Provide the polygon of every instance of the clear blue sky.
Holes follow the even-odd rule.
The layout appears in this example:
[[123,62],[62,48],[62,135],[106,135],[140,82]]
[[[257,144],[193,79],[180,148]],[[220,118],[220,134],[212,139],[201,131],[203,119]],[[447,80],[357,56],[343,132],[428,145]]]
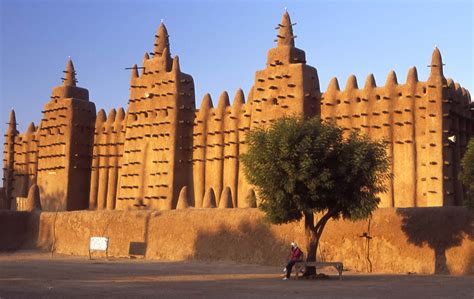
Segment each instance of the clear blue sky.
[[130,72],[123,69],[141,61],[145,51],[152,51],[156,30],[162,18],[169,30],[172,55],[179,54],[182,71],[191,74],[195,79],[196,99],[198,106],[204,94],[210,92],[215,102],[222,90],[227,90],[233,98],[236,89],[241,88],[247,93],[253,82],[255,71],[264,68],[268,49],[274,46],[275,28],[286,6],[293,21],[299,23],[294,28],[297,46],[306,51],[307,62],[318,69],[322,90],[325,90],[330,79],[335,76],[343,87],[349,74],[356,74],[360,86],[369,72],[374,74],[378,84],[383,85],[389,71],[394,68],[401,83],[405,82],[407,70],[413,65],[418,67],[420,80],[426,80],[432,51],[435,44],[440,48],[445,65],[445,76],[451,77],[474,93],[473,60],[473,1],[255,1],[110,1],[0,0],[1,38],[0,92],[1,110],[0,114],[2,143],[10,108],[15,108],[20,130],[24,131],[30,121],[39,122],[43,105],[48,101],[52,87],[58,85],[68,56],[72,56],[78,75],[79,85],[89,89],[91,99],[98,107],[107,110],[127,104]]

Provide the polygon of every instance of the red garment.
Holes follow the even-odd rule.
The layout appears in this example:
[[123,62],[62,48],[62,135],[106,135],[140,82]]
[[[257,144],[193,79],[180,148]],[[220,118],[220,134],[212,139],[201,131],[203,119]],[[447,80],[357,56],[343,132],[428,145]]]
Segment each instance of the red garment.
[[292,248],[291,251],[290,257],[291,256],[290,260],[293,261],[297,261],[301,260],[302,252],[297,246],[296,248]]

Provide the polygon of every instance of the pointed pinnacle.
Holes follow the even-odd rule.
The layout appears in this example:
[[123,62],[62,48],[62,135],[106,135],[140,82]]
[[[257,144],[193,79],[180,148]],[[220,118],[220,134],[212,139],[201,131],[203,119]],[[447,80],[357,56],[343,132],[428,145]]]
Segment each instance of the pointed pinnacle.
[[99,125],[100,125],[105,122],[107,118],[104,109],[100,109],[97,115],[96,122],[96,128],[98,124]]
[[155,36],[156,38],[154,46],[154,51],[155,55],[162,55],[164,49],[167,48],[169,49],[170,45],[169,44],[169,36],[166,28],[163,22],[161,22],[159,27]]
[[356,78],[354,74],[350,75],[346,83],[345,90],[347,91],[351,90],[358,89],[357,79]]
[[398,85],[397,78],[396,74],[394,70],[391,70],[388,75],[386,80],[386,84],[384,85],[388,86],[393,85]]
[[327,92],[336,91],[340,91],[339,82],[338,84],[338,79],[335,77],[334,77],[330,80],[327,90]]
[[65,75],[64,77],[63,84],[65,86],[76,86],[76,81],[75,72],[73,64],[72,59],[69,58],[69,59],[66,66],[66,70],[64,71]]
[[430,68],[430,73],[428,81],[434,77],[443,77],[444,79],[443,70],[443,64],[441,54],[438,48],[436,46],[433,51],[432,56]]
[[14,110],[12,109],[10,113],[9,120],[9,127],[15,127],[16,129],[16,115]]
[[122,121],[125,117],[125,112],[123,107],[119,107],[121,108],[118,108],[116,116],[116,121]]
[[240,106],[244,104],[245,104],[245,96],[243,91],[240,87],[236,92],[234,97],[233,104],[231,105],[236,106]]
[[406,82],[408,84],[416,84],[418,82],[418,78],[417,69],[416,67],[411,67],[408,72]]
[[189,207],[188,198],[188,193],[187,186],[184,186],[180,191],[177,203],[176,209],[186,209]]
[[373,74],[371,72],[367,77],[364,85],[364,89],[369,90],[367,89],[372,89],[376,87],[376,82]]
[[290,17],[288,12],[286,10],[284,14],[283,14],[281,23],[279,27],[278,39],[277,46],[289,46],[293,47],[295,46],[292,25]]
[[35,132],[36,129],[34,124],[35,123],[31,122],[28,127],[26,132],[27,134],[31,134]]
[[131,71],[131,80],[133,83],[133,80],[139,77],[137,64],[134,64]]
[[179,58],[177,54],[173,59],[172,66],[172,71],[177,72],[175,73],[180,73],[180,67]]
[[431,67],[442,67],[443,63],[442,64],[442,59],[441,54],[438,48],[436,47],[435,47],[432,54]]
[[107,119],[107,120],[109,123],[113,123],[115,120],[116,115],[117,113],[115,109],[116,108],[112,108],[109,112]]
[[223,91],[220,96],[219,99],[217,108],[220,112],[224,111],[227,106],[231,106],[230,105],[229,97],[227,91]]
[[200,111],[206,111],[213,107],[213,105],[211,97],[209,93],[206,93],[203,98],[202,103],[201,101]]

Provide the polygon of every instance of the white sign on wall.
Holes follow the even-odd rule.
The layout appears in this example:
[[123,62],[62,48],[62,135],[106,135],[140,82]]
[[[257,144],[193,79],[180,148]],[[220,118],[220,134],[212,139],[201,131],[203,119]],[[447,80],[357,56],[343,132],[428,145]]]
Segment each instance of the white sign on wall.
[[107,251],[108,245],[108,238],[106,237],[91,237],[90,240],[90,250],[103,251]]

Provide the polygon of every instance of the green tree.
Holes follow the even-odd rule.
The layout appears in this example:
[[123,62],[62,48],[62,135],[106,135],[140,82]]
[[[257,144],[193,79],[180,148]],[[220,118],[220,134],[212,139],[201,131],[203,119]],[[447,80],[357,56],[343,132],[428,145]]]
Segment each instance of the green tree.
[[464,196],[464,200],[463,204],[474,213],[474,139],[470,139],[468,144],[467,149],[461,161],[461,171],[459,175],[459,178],[465,187],[466,189],[466,195]]
[[[305,232],[307,239],[307,261],[316,261],[316,253],[321,235],[328,220],[340,218],[354,220],[368,218],[377,207],[380,200],[376,195],[386,191],[385,182],[390,178],[389,165],[384,143],[373,141],[354,132],[350,133],[348,137],[344,138],[342,129],[332,124],[322,123],[317,118],[306,120],[292,117],[278,119],[268,129],[257,128],[250,131],[247,137],[249,145],[248,153],[240,155],[248,181],[255,186],[261,201],[259,208],[264,211],[268,220],[276,225],[300,220],[304,218]],[[315,213],[323,214],[315,224]]]

